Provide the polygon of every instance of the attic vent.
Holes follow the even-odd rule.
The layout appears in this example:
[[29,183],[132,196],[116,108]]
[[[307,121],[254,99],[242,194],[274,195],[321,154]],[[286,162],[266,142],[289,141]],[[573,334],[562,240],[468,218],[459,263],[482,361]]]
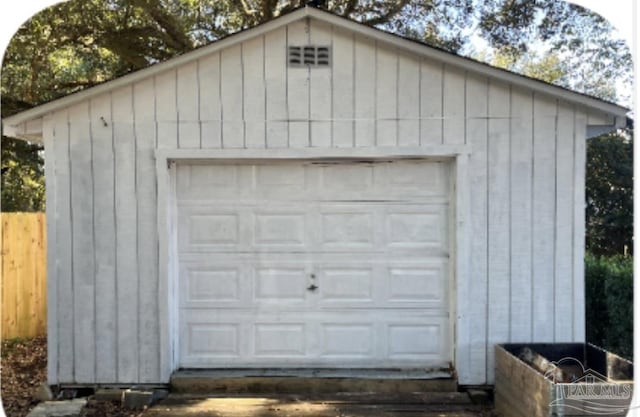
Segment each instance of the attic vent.
[[288,46],[288,64],[292,67],[331,67],[331,55],[329,46]]

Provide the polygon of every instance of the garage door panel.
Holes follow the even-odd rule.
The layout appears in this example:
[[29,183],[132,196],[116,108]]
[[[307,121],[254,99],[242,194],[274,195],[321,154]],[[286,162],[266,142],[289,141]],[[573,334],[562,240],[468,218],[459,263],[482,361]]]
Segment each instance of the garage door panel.
[[263,251],[281,253],[306,251],[311,252],[376,252],[390,251],[401,254],[404,250],[408,255],[425,257],[442,257],[448,255],[448,206],[436,204],[407,204],[399,206],[372,204],[356,206],[352,205],[323,203],[315,206],[303,206],[301,210],[293,210],[285,205],[262,208],[222,205],[211,206],[203,205],[179,207],[179,250],[184,253],[194,252],[201,253]]
[[226,204],[178,205],[178,231],[179,253],[245,253],[250,251],[292,252],[311,251],[314,233],[309,230],[313,214],[302,209],[295,211],[284,205],[273,205],[267,208],[258,208]]
[[188,269],[186,273],[186,288],[185,295],[187,303],[192,302],[236,302],[240,301],[240,273],[239,268],[225,267],[212,268],[192,269]]
[[254,166],[253,170],[254,176],[254,188],[261,192],[267,192],[271,190],[276,190],[289,192],[297,190],[301,190],[309,186],[311,179],[307,177],[308,173],[308,167],[297,163],[281,163],[283,164],[258,165]]
[[320,357],[331,358],[368,358],[375,357],[375,326],[370,323],[321,323],[321,346]]
[[[263,305],[270,306],[305,305],[312,304],[324,309],[375,308],[398,309],[446,309],[448,304],[447,293],[448,269],[446,260],[419,262],[410,259],[391,262],[373,257],[352,258],[339,262],[334,257],[324,260],[320,259],[296,260],[280,255],[275,258],[266,256],[259,260],[247,255],[243,257],[224,257],[193,261],[183,261],[180,268],[181,284],[181,308],[258,308]],[[311,283],[317,287],[314,291],[307,290]]]
[[291,212],[287,213],[269,212],[271,213],[257,212],[254,217],[253,241],[256,246],[264,247],[275,246],[291,246],[299,248],[304,247],[308,245],[307,221],[305,212]]
[[254,326],[254,353],[256,357],[287,357],[306,356],[308,350],[306,339],[306,325],[303,321],[296,323],[256,323]]
[[379,200],[385,201],[403,199],[421,200],[432,199],[448,200],[450,186],[448,172],[448,165],[443,162],[434,162],[430,163],[410,161],[381,161],[355,164],[343,163],[320,164],[319,185],[321,199],[350,199],[354,201]]
[[331,195],[337,192],[341,195],[345,192],[354,191],[365,192],[373,190],[374,186],[374,168],[371,164],[361,163],[363,164],[343,163],[318,163],[320,170],[320,195]]
[[427,164],[423,162],[409,161],[400,161],[386,164],[378,169],[378,184],[385,185],[390,185],[395,189],[401,190],[413,194],[415,191],[418,195],[429,196],[448,196],[448,186],[447,163],[438,162]]
[[309,278],[305,266],[291,267],[279,266],[281,267],[254,267],[254,274],[255,278],[254,285],[255,290],[254,295],[254,299],[257,303],[264,302],[273,302],[278,303],[295,301],[302,302],[306,300],[308,293],[305,284]]
[[239,349],[240,343],[239,325],[234,323],[219,323],[213,324],[207,323],[203,324],[195,323],[190,323],[186,325],[187,332],[185,339],[188,343],[186,347],[189,356],[219,358],[225,358],[240,357],[240,353]]
[[179,266],[179,273],[181,278],[179,284],[179,305],[180,309],[221,307],[236,308],[246,305],[250,300],[250,294],[246,293],[249,282],[249,271],[246,266],[238,263],[225,261],[217,262],[197,261],[199,262],[182,262]]
[[[365,311],[299,312],[282,312],[278,313],[246,311],[196,310],[184,315],[184,328],[189,329],[183,336],[181,347],[182,367],[253,367],[263,365],[268,361],[269,366],[288,367],[312,366],[323,367],[448,366],[447,351],[449,343],[446,317],[415,312],[405,312],[391,316],[388,312],[372,310]],[[219,323],[210,324],[211,317],[215,317]]]
[[242,232],[240,227],[243,223],[242,213],[229,209],[217,208],[213,210],[208,207],[199,207],[180,207],[178,219],[178,246],[180,252],[208,251],[225,249],[229,250],[238,250],[241,243]]
[[320,303],[331,303],[348,304],[356,303],[359,305],[363,303],[368,303],[370,304],[374,302],[374,293],[375,279],[373,267],[337,266],[338,265],[326,266],[319,265],[319,269],[317,283],[319,285],[318,296]]
[[192,245],[237,245],[239,242],[239,223],[238,214],[211,214],[193,215],[188,218],[188,223],[189,243]]
[[226,198],[235,198],[239,191],[243,189],[242,185],[243,179],[243,172],[240,166],[223,164],[192,164],[190,165],[179,165],[176,172],[176,192],[178,200],[198,200],[205,197],[217,199]]
[[446,163],[418,161],[380,161],[373,163],[296,162],[177,165],[177,207],[179,274],[179,363],[185,367],[406,367],[446,366],[451,358],[449,323],[449,169]]
[[428,205],[424,206],[411,206],[404,208],[389,208],[386,214],[386,235],[388,247],[394,249],[417,250],[434,250],[433,254],[437,256],[444,256],[448,251],[448,224],[447,219],[448,207],[443,205]]
[[408,262],[402,263],[398,262],[389,264],[386,271],[388,286],[384,292],[385,298],[389,306],[399,306],[399,305],[429,308],[444,309],[448,304],[447,296],[448,280],[448,265],[446,261],[417,264]]
[[444,346],[448,341],[443,323],[427,323],[413,324],[404,323],[400,324],[392,323],[388,325],[388,344],[389,358],[393,360],[412,359],[427,359],[442,356]]
[[322,213],[321,228],[323,247],[337,249],[353,249],[374,248],[375,244],[374,231],[375,233],[373,213],[343,212],[336,212],[332,213]]
[[248,201],[308,201],[312,199],[320,201],[385,201],[400,200],[448,202],[450,188],[448,170],[448,164],[444,162],[383,161],[362,163],[318,163],[282,162],[275,164],[207,164],[179,165],[177,169],[176,189],[178,201],[214,201],[218,202],[231,201],[237,202]]

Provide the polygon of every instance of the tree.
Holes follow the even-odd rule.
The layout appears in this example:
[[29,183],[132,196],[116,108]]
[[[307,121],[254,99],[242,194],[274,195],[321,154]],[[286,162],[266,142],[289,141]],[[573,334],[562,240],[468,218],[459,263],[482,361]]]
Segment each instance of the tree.
[[20,140],[3,137],[1,153],[2,162],[1,175],[1,187],[2,211],[44,211],[45,195],[42,147]]
[[[307,0],[70,0],[55,5],[37,14],[20,28],[8,46],[2,63],[1,86],[3,117],[165,60],[236,32],[273,19],[303,5]],[[480,4],[473,0],[316,0],[316,4],[338,15],[422,41],[449,51],[475,56],[472,34],[478,32],[497,53],[507,57],[513,70],[607,99],[615,99],[615,86],[622,83],[631,92],[631,56],[625,45],[613,35],[611,26],[602,18],[574,5],[558,0],[486,0]],[[537,39],[544,41],[546,52],[538,51]],[[23,153],[15,153],[17,162]],[[27,167],[33,158],[26,157]],[[2,137],[3,148],[7,139]]]
[[633,243],[633,136],[630,130],[612,133],[588,140],[587,145],[586,190],[586,230],[587,234],[586,247],[588,251],[597,255],[611,255],[632,253]]
[[[3,63],[1,94],[33,104],[38,104],[167,59],[233,33],[267,21],[303,5],[303,0],[70,0],[51,7],[36,15],[22,26],[8,46]],[[479,5],[472,0],[326,0],[316,2],[336,14],[426,42],[438,47],[468,55],[474,55],[471,34],[477,32],[495,49],[518,60],[536,55],[537,40],[542,40],[547,48],[562,60],[567,70],[555,83],[608,99],[614,99],[611,80],[618,80],[631,85],[631,56],[623,41],[613,36],[611,26],[602,18],[578,6],[559,0],[532,0],[528,1],[488,0]]]

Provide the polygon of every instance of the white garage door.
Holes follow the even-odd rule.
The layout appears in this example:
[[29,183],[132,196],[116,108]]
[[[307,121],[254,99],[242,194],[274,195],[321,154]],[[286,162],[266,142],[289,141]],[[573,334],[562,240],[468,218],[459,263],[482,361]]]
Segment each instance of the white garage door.
[[449,165],[444,162],[425,161],[329,162],[296,162],[249,164],[178,164],[176,174],[179,268],[179,366],[186,367],[446,367],[451,359],[449,316]]

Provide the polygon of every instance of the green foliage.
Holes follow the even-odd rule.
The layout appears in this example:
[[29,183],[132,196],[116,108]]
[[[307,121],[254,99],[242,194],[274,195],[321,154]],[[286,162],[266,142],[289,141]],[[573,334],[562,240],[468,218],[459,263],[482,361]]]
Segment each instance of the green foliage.
[[[55,5],[37,14],[20,28],[8,46],[2,68],[2,95],[34,104],[41,103],[167,59],[233,33],[273,19],[303,5],[304,0],[70,0]],[[611,26],[602,18],[572,4],[559,0],[514,1],[500,0],[487,0],[480,5],[472,0],[333,0],[321,2],[324,8],[338,15],[423,41],[448,50],[473,55],[472,34],[479,34],[493,49],[519,63],[532,59],[545,60],[544,53],[532,50],[541,38],[554,57],[562,62],[562,75],[528,71],[533,75],[600,97],[612,98],[616,80],[631,86],[631,56],[624,43],[613,35]]]
[[586,193],[586,242],[587,250],[598,255],[609,255],[631,253],[633,248],[633,138],[631,130],[626,132],[616,132],[587,140]]
[[586,299],[586,335],[588,341],[627,358],[633,358],[633,258],[620,256],[609,257],[592,255],[588,253],[585,259]]
[[[37,14],[20,28],[8,46],[2,63],[1,86],[3,117],[173,57],[233,33],[273,19],[305,4],[306,0],[69,0],[50,7]],[[612,28],[604,19],[572,4],[559,0],[514,1],[504,0],[488,0],[480,3],[470,0],[326,0],[322,7],[338,15],[423,41],[447,50],[469,55],[474,55],[472,38],[478,33],[500,57],[497,63],[508,69],[604,98],[613,99],[616,84],[623,85],[622,91],[631,91],[631,57],[628,49],[612,32]],[[7,166],[25,157],[25,167],[18,169],[12,165],[12,176],[3,177],[3,199],[12,189],[21,194],[12,201],[3,200],[4,207],[37,207],[43,202],[40,168],[34,169],[32,163],[36,159],[33,151],[19,151],[7,144],[13,153],[6,162]],[[547,49],[541,52],[534,49],[538,38],[544,40]],[[23,194],[29,191],[36,192],[30,199]],[[491,62],[493,54],[484,57]],[[6,103],[21,103],[17,107]]]
[[[631,53],[624,40],[615,34],[608,21],[584,8],[566,1],[550,0],[516,1],[488,0],[482,3],[478,28],[490,45],[502,53],[512,55],[516,60],[533,52],[532,48],[541,48],[535,41],[543,41],[546,48],[545,54],[550,53],[560,58],[565,69],[564,76],[553,83],[584,93],[613,101],[631,102],[630,94],[633,74]],[[616,83],[624,84],[625,88],[616,91]]]
[[[540,56],[536,53],[528,53],[518,56],[499,50],[489,54],[485,52],[475,57],[482,57],[494,66],[516,72],[526,76],[554,84],[561,84],[563,79],[567,76],[569,70],[563,63],[556,53],[550,52],[544,54]],[[490,54],[492,58],[489,61],[488,57]]]
[[23,141],[2,136],[1,159],[2,172],[1,177],[1,190],[2,212],[18,211],[22,212],[43,211],[45,204],[45,192],[42,147]]

